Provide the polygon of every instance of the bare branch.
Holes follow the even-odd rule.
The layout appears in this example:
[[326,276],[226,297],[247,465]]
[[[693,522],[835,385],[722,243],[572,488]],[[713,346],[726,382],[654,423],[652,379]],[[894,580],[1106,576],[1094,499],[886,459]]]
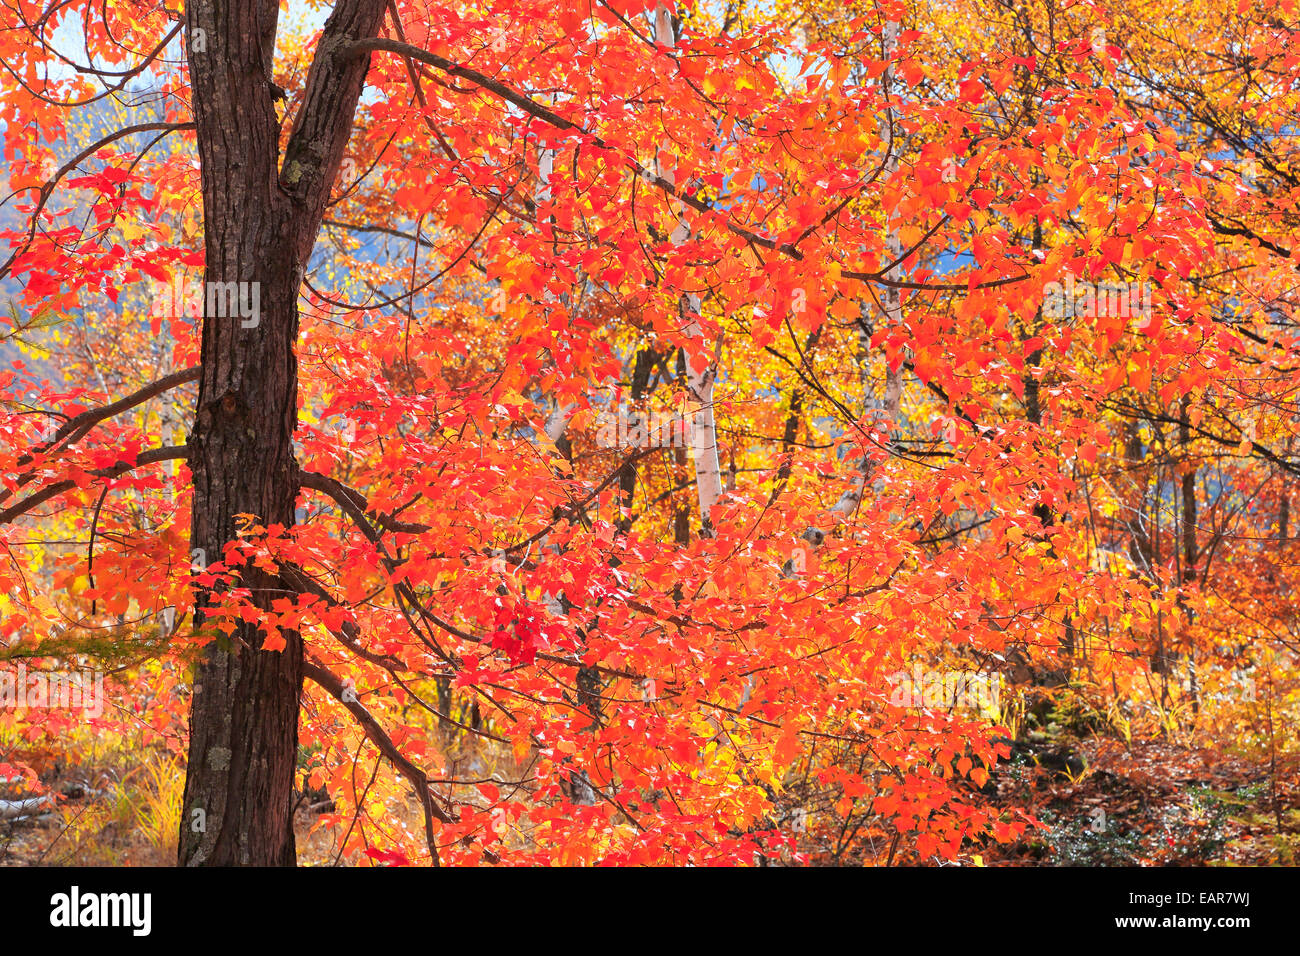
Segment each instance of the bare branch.
[[[104,478],[116,478],[142,465],[175,459],[184,459],[189,455],[185,446],[168,446],[143,452],[132,463],[122,462],[110,467],[89,472],[92,476]],[[44,488],[0,512],[0,525],[7,524],[46,501],[79,486],[73,480],[64,480]]]
[[400,752],[391,738],[364,706],[351,694],[345,696],[343,681],[331,671],[313,659],[306,659],[303,665],[305,675],[342,704],[353,716],[376,747],[413,786],[423,805],[427,846],[434,866],[440,865],[433,825],[434,818],[445,824],[452,823],[452,818],[436,803],[426,774]]
[[[64,447],[74,444],[87,434],[94,425],[136,406],[178,385],[197,380],[201,370],[198,365],[166,376],[112,403],[83,412],[64,423],[51,439],[32,453],[23,455],[16,463],[20,468],[34,461],[34,456],[47,454],[66,439]],[[21,473],[16,486],[21,487],[34,479],[34,472]],[[7,500],[14,493],[8,489],[0,489],[0,502]]]

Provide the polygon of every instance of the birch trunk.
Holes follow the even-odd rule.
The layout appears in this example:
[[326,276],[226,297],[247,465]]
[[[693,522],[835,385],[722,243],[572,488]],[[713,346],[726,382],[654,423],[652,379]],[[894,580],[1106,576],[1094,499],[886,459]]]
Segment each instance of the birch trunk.
[[[718,451],[714,397],[717,372],[717,355],[710,356],[702,345],[697,349],[688,350],[686,368],[688,394],[697,407],[692,417],[692,450],[702,533],[709,534],[713,509],[722,496],[722,485]],[[699,320],[702,303],[697,295],[682,295],[679,301],[679,313],[686,322],[684,331],[691,341],[702,340],[702,327]],[[655,43],[665,47],[675,46],[677,39],[669,10],[661,3],[655,8],[653,20]],[[690,236],[689,225],[682,214],[672,235],[674,242],[680,244]],[[654,167],[656,174],[675,185],[673,169],[664,169],[657,156]]]

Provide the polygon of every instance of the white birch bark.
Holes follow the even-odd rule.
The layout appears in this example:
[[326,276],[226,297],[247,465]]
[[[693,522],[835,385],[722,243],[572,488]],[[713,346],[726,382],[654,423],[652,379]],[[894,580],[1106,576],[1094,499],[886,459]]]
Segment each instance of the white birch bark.
[[563,435],[567,427],[569,419],[576,406],[572,402],[561,405],[557,403],[556,406],[548,417],[544,430],[547,437],[552,443],[558,442]]
[[43,797],[30,797],[13,800],[0,800],[0,820],[18,820],[52,810],[54,806],[54,799],[48,795]]
[[[714,393],[718,368],[716,352],[710,357],[702,346],[687,350],[687,382],[689,397],[698,406],[693,414],[691,442],[701,525],[707,535],[713,510],[722,496],[722,484],[718,453]],[[679,314],[686,320],[685,333],[692,342],[704,342],[699,317],[702,303],[697,295],[683,295],[679,303]],[[676,45],[670,12],[665,4],[658,4],[653,15],[654,41],[668,48]],[[690,228],[682,213],[671,236],[673,243],[679,244],[689,238]],[[656,155],[654,166],[656,174],[675,185],[673,168],[665,169]]]
[[[539,226],[541,221],[540,204],[550,201],[553,197],[550,180],[554,170],[555,151],[548,148],[541,148],[538,158],[538,185],[533,198],[539,209]],[[558,442],[566,430],[571,416],[576,406],[572,403],[562,404],[557,400],[543,427],[544,434],[553,443]],[[589,777],[583,769],[569,772],[568,779],[572,801],[577,805],[594,806],[597,802],[594,788]],[[548,592],[544,596],[544,601],[549,613],[556,618],[566,618],[567,614],[561,595]],[[558,554],[561,548],[550,543],[548,534],[541,539],[540,546],[542,550]],[[556,298],[548,288],[544,295],[544,302],[554,302]],[[566,293],[561,299],[567,308],[570,304],[570,297]]]
[[[714,404],[714,392],[717,370],[716,352],[700,370],[696,369],[696,356],[688,354],[687,381],[690,397],[698,406],[693,415],[692,446],[698,499],[702,526],[709,528],[712,510],[723,494],[719,461]],[[697,316],[700,305],[699,298],[693,294],[683,298],[683,311],[690,310],[691,316]],[[698,319],[692,318],[686,328],[687,334],[693,339],[701,333]]]

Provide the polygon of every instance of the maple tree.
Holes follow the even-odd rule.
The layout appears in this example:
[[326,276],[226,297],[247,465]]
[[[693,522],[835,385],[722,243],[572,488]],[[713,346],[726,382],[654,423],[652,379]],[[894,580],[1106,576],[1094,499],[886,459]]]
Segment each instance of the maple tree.
[[[0,657],[109,662],[116,708],[102,726],[139,726],[186,761],[178,850],[181,864],[294,864],[294,789],[326,788],[340,854],[377,864],[826,862],[952,859],[1019,839],[1034,819],[981,793],[1044,686],[1142,734],[1228,736],[1293,775],[1297,699],[1292,516],[1300,339],[1295,330],[1297,27],[1294,0],[1252,4],[904,2],[427,2],[96,4],[5,1],[0,39],[6,178],[0,276],[12,296],[0,414]],[[899,683],[914,673],[992,673],[1008,685],[998,701],[915,703]],[[68,732],[67,713],[32,710],[9,716],[30,739]]]

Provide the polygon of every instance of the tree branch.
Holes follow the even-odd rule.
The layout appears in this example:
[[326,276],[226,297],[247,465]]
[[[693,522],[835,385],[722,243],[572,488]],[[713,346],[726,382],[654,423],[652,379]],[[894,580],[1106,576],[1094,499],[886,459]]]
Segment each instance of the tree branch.
[[[132,470],[139,466],[174,459],[184,459],[189,455],[185,446],[168,446],[141,453],[133,463],[122,462],[108,468],[94,470],[88,473],[96,477],[115,478]],[[44,488],[0,512],[0,525],[7,524],[46,501],[79,486],[73,480],[64,480]]]
[[434,818],[447,825],[453,822],[451,817],[436,803],[426,774],[400,752],[391,738],[362,704],[352,694],[346,699],[342,680],[331,671],[313,659],[304,660],[304,675],[330,694],[350,712],[376,747],[413,786],[421,800],[424,812],[426,841],[433,865],[440,865],[433,825]]
[[[83,412],[64,423],[49,441],[34,451],[19,458],[17,464],[20,468],[31,463],[36,455],[45,455],[66,438],[65,447],[78,441],[86,435],[94,425],[142,403],[178,385],[198,380],[202,367],[195,366],[168,375],[112,403]],[[20,473],[16,487],[21,487],[33,480],[34,472]],[[0,489],[0,502],[7,500],[14,492],[8,489]]]
[[[379,37],[354,41],[346,49],[347,54],[357,56],[376,50],[383,50],[430,64],[449,74],[469,81],[558,129],[576,134],[587,144],[613,152],[618,151],[602,138],[495,79],[474,69],[457,64],[441,56],[406,43]],[[976,284],[956,283],[937,284],[911,282],[889,278],[893,264],[871,272],[841,270],[841,276],[888,287],[948,291],[968,291],[974,288],[992,288],[1027,280],[1029,275],[1013,276]],[[706,202],[684,193],[653,170],[631,157],[624,157],[624,165],[668,195],[699,213],[712,214],[716,212]],[[724,225],[728,231],[756,245],[800,261],[805,257],[793,243],[781,242],[762,236],[728,220]]]

